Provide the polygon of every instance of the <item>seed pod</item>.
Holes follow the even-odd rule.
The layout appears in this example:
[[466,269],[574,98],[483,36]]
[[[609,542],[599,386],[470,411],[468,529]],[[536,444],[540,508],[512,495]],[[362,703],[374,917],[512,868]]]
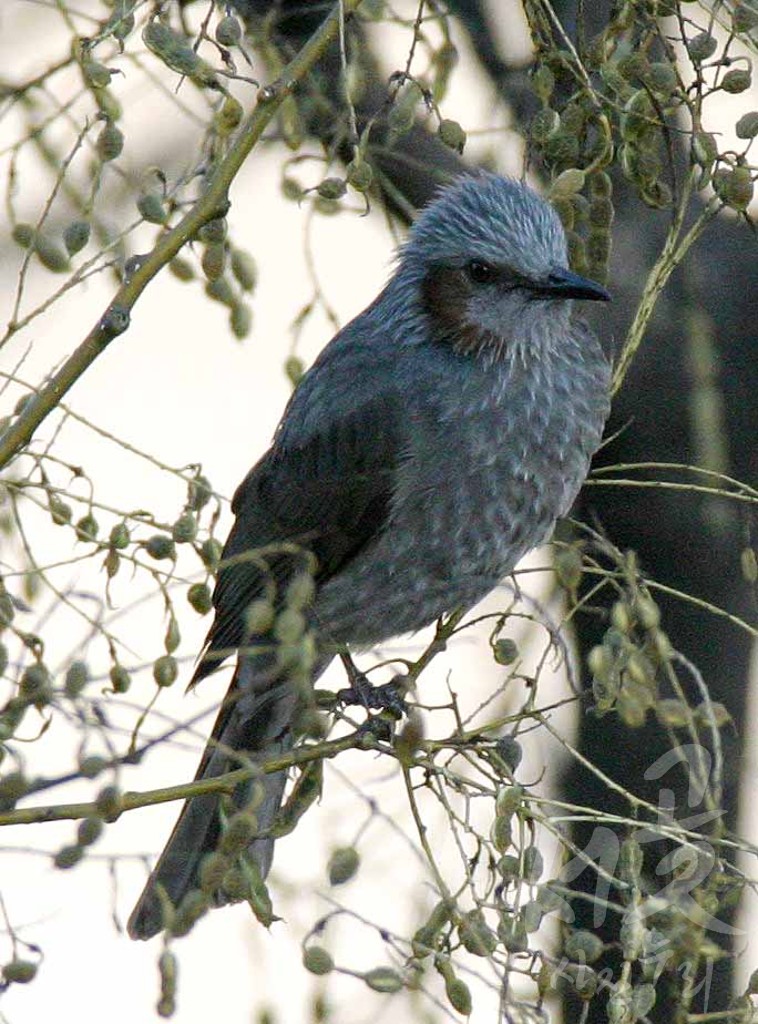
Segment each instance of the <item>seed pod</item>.
[[749,546],[742,549],[740,557],[742,575],[746,582],[754,584],[758,581],[758,558],[756,555],[756,551],[753,547]]
[[748,33],[758,26],[758,11],[753,5],[751,0],[738,0],[733,9],[732,14],[732,30],[735,34],[744,33]]
[[621,944],[623,959],[629,962],[633,962],[639,959],[643,952],[646,934],[643,918],[638,905],[633,904],[628,907],[623,916],[619,933],[619,940]]
[[179,74],[191,77],[197,84],[205,86],[218,85],[214,70],[192,50],[185,38],[175,33],[166,25],[156,19],[148,23],[142,34],[142,38],[147,47],[164,63]]
[[357,156],[346,166],[346,177],[347,181],[352,188],[361,193],[364,193],[368,191],[373,181],[373,170],[370,163],[358,156]]
[[210,903],[208,896],[199,890],[191,890],[184,897],[176,910],[170,929],[171,935],[175,937],[182,937],[188,934],[194,925],[209,909]]
[[317,186],[316,191],[321,198],[331,200],[337,200],[344,196],[347,190],[346,182],[340,178],[334,177],[330,177],[325,179]]
[[122,694],[129,691],[131,684],[131,678],[129,672],[122,666],[117,664],[112,666],[109,672],[109,677],[111,684],[114,693]]
[[493,656],[496,663],[505,666],[512,664],[517,659],[519,654],[518,647],[515,641],[509,638],[499,638],[493,645]]
[[585,183],[585,172],[577,167],[566,169],[556,177],[551,186],[550,191],[550,197],[567,197],[572,196],[583,188]]
[[693,718],[696,725],[701,728],[711,728],[714,724],[716,728],[720,728],[728,724],[733,724],[733,718],[723,703],[708,700],[701,703],[693,710]]
[[229,819],[219,841],[218,850],[225,855],[235,855],[245,850],[255,836],[258,830],[258,821],[254,815],[245,811],[236,813]]
[[598,229],[609,229],[613,223],[614,215],[614,210],[612,202],[610,199],[597,196],[593,198],[589,207],[589,222],[592,227]]
[[198,614],[203,615],[207,614],[212,608],[212,598],[210,588],[204,583],[195,583],[188,588],[187,597],[188,602],[191,606]]
[[173,539],[177,544],[184,543],[190,543],[195,540],[197,533],[197,521],[192,512],[184,512],[175,522],[172,527],[172,535]]
[[683,728],[687,727],[691,720],[691,713],[687,704],[683,700],[671,698],[658,701],[654,707],[656,717],[661,724],[669,728]]
[[203,893],[214,893],[222,888],[224,877],[229,867],[229,859],[222,854],[215,851],[205,855],[200,863],[199,878],[200,887]]
[[88,755],[80,760],[78,766],[78,773],[82,778],[93,779],[103,772],[107,768],[109,763],[107,759],[99,755]]
[[504,853],[512,843],[512,830],[510,816],[497,816],[494,820],[491,829],[491,841],[496,850],[500,853]]
[[576,993],[582,1000],[588,1001],[594,997],[598,987],[598,976],[592,968],[583,964],[568,963],[562,966],[562,974],[572,985]]
[[116,551],[111,548],[106,555],[104,562],[104,566],[108,579],[113,579],[120,569],[121,560],[120,557]]
[[[521,807],[524,793],[523,787],[518,785],[500,788],[496,797],[496,815],[509,818]],[[515,741],[511,741],[518,747],[519,761],[521,752],[520,747]]]
[[528,951],[528,938],[523,920],[504,911],[500,915],[498,927],[498,935],[507,953],[522,953]]
[[302,959],[303,965],[307,971],[317,976],[322,976],[330,973],[334,968],[334,962],[330,953],[321,946],[315,945],[311,945],[304,950]]
[[315,584],[311,573],[298,573],[288,584],[285,593],[285,602],[287,606],[297,610],[302,610],[308,607],[312,603],[315,593]]
[[715,52],[718,47],[718,40],[708,32],[701,32],[689,39],[686,44],[689,55],[694,64],[699,65],[711,57]]
[[102,819],[98,817],[89,817],[80,821],[77,827],[77,836],[78,844],[83,847],[89,846],[96,842],[102,834],[104,827]]
[[231,254],[231,269],[234,276],[243,291],[253,291],[257,282],[257,266],[253,257],[247,251],[240,249],[232,249]]
[[260,598],[250,603],[244,611],[245,630],[247,635],[259,635],[268,632],[274,624],[276,614],[274,606],[270,601],[264,598]]
[[667,62],[657,62],[650,64],[645,77],[645,84],[657,95],[665,99],[672,95],[678,89],[678,81],[675,67]]
[[538,900],[529,900],[524,905],[521,912],[524,928],[527,934],[531,934],[537,931],[541,926],[544,915],[544,911]]
[[218,23],[215,30],[215,37],[217,42],[221,45],[227,47],[232,47],[237,45],[240,41],[242,37],[242,28],[237,18],[232,15],[225,15]]
[[[510,736],[503,736],[498,739],[495,746],[495,750],[498,756],[512,774],[515,771],[521,762],[523,755],[523,751],[520,743],[514,738]],[[520,787],[509,787],[509,790],[518,791],[521,797],[524,794]]]
[[328,863],[328,876],[330,884],[334,886],[346,883],[355,876],[360,864],[360,858],[356,849],[352,847],[334,849]]
[[630,1008],[633,1020],[639,1020],[647,1017],[654,1006],[656,1002],[656,990],[654,985],[650,983],[645,983],[632,988]]
[[198,236],[200,240],[208,244],[218,244],[224,242],[227,236],[228,228],[228,223],[225,217],[217,217],[207,222],[199,229]]
[[64,273],[71,269],[68,254],[53,240],[39,231],[34,238],[34,250],[40,263],[47,269],[54,273]]
[[30,248],[34,242],[36,234],[35,230],[32,225],[25,223],[16,223],[12,230],[12,238],[21,248]]
[[531,82],[532,88],[541,103],[546,104],[553,92],[555,87],[555,77],[551,69],[545,64],[541,64],[534,72],[531,77]]
[[740,117],[735,126],[735,131],[738,138],[745,140],[753,139],[758,133],[758,111],[751,111]]
[[450,119],[443,119],[440,123],[438,129],[438,135],[443,144],[459,153],[463,152],[466,142],[467,137],[465,131],[457,121]]
[[153,677],[157,686],[162,687],[169,687],[175,682],[178,676],[178,665],[176,660],[170,653],[157,658],[153,665]]
[[727,205],[736,210],[741,211],[746,210],[752,200],[754,192],[751,169],[745,166],[738,166],[728,172],[719,191],[719,195]]
[[564,944],[564,953],[570,960],[586,963],[593,963],[600,957],[604,950],[604,943],[595,933],[581,929],[571,932],[567,937]]
[[174,542],[170,537],[165,534],[156,534],[151,537],[145,542],[144,546],[147,553],[150,557],[156,560],[169,559],[176,559],[176,550]]
[[585,243],[582,237],[575,231],[566,231],[570,267],[577,273],[585,273],[587,268],[587,255]]
[[206,282],[205,289],[206,295],[214,301],[221,303],[231,309],[238,302],[238,298],[230,281],[225,274],[220,277]]
[[540,851],[536,846],[530,845],[523,850],[523,860],[524,880],[530,883],[534,883],[538,881],[544,869],[544,862],[543,857]]
[[247,303],[241,302],[235,302],[230,311],[229,318],[229,323],[233,334],[238,340],[242,340],[248,336],[252,327],[253,316],[251,307]]
[[164,950],[159,957],[160,996],[156,1009],[159,1016],[166,1018],[173,1015],[176,1007],[177,961],[175,955],[169,950]]
[[735,68],[728,70],[721,81],[720,86],[723,91],[732,94],[742,93],[751,87],[752,82],[750,70],[746,68]]
[[66,845],[59,850],[54,856],[53,861],[55,867],[62,870],[66,870],[73,867],[81,861],[84,855],[84,847],[77,845]]
[[552,205],[557,212],[563,226],[566,231],[573,230],[575,222],[575,212],[573,204],[570,197],[564,196],[551,197],[550,200]]
[[208,280],[214,280],[220,277],[224,272],[226,265],[226,248],[224,244],[210,244],[205,249],[201,261],[202,268],[205,275]]
[[29,789],[30,785],[29,781],[22,771],[18,770],[8,773],[0,779],[0,807],[3,811],[12,809],[19,800],[26,795]]
[[621,843],[618,865],[618,876],[621,880],[633,885],[639,885],[644,859],[643,851],[639,842],[633,838],[627,838]]
[[169,262],[169,271],[180,281],[185,282],[193,280],[195,276],[195,271],[191,262],[183,257],[177,256]]
[[243,107],[238,100],[231,96],[227,96],[221,108],[217,113],[214,119],[214,124],[221,135],[228,135],[238,127],[242,120],[244,113]]
[[276,615],[273,631],[274,637],[279,643],[287,645],[296,643],[305,633],[307,625],[305,617],[302,612],[292,608],[285,608]]
[[559,114],[554,110],[550,108],[544,108],[535,114],[531,121],[529,130],[531,139],[538,144],[544,143],[559,130],[561,122]]
[[462,944],[473,955],[484,957],[490,956],[497,949],[498,938],[494,931],[487,925],[483,912],[478,909],[464,915],[458,925],[458,934]]
[[625,79],[635,85],[640,85],[649,78],[650,72],[650,64],[646,55],[641,51],[635,51],[620,59],[617,64],[618,70]]
[[164,646],[167,653],[171,654],[177,649],[180,643],[181,639],[179,628],[175,617],[171,615],[164,640]]
[[222,550],[222,546],[216,538],[211,537],[205,540],[200,548],[200,555],[204,565],[211,572],[215,572],[218,567],[221,558]]
[[445,989],[448,1000],[453,1008],[459,1013],[465,1016],[469,1016],[472,1011],[472,1001],[470,989],[462,980],[454,976],[445,979]]
[[31,961],[20,959],[14,959],[2,966],[2,976],[5,983],[27,984],[35,978],[38,970],[38,965]]
[[370,971],[363,975],[363,979],[367,986],[373,990],[382,993],[394,993],[400,991],[404,986],[402,978],[398,972],[391,968],[383,967],[378,967]]
[[39,706],[49,703],[53,696],[52,678],[46,666],[40,662],[35,662],[23,671],[19,684],[19,695],[26,703],[33,703]]
[[137,201],[137,208],[143,218],[150,223],[159,224],[165,224],[168,215],[164,205],[162,196],[154,192],[149,192],[141,195]]
[[82,62],[82,70],[86,83],[90,86],[96,88],[106,88],[110,83],[111,77],[111,73],[110,69],[98,62],[92,59],[87,59]]
[[303,362],[298,356],[291,356],[286,359],[284,368],[286,375],[293,386],[297,384],[302,377],[305,371]]
[[114,525],[110,532],[109,539],[109,545],[115,549],[122,550],[128,546],[130,539],[129,530],[124,522]]
[[77,220],[72,222],[65,228],[63,236],[64,244],[69,256],[73,256],[83,249],[89,242],[91,229],[90,225],[87,221]]
[[122,801],[121,792],[117,786],[113,785],[106,785],[98,794],[95,800],[95,809],[98,815],[106,822],[116,820],[122,809]]
[[196,512],[201,510],[205,506],[212,496],[212,487],[208,479],[200,473],[189,481],[187,503],[189,509]]
[[78,541],[96,541],[97,535],[99,531],[99,525],[92,514],[89,513],[79,519],[75,525],[75,530]]
[[112,121],[108,121],[103,128],[96,141],[96,149],[100,159],[104,162],[108,162],[116,159],[121,155],[124,144],[124,138],[123,134],[120,130]]
[[591,230],[586,243],[587,257],[591,265],[605,264],[608,262],[610,255],[611,242],[609,232],[602,230],[595,229]]
[[71,663],[67,670],[64,683],[64,691],[66,696],[70,699],[74,699],[79,696],[87,685],[90,679],[90,675],[88,666],[86,662],[82,660],[76,660]]
[[594,171],[588,175],[588,179],[589,193],[591,198],[606,198],[610,199],[612,195],[612,181],[609,175],[604,171]]

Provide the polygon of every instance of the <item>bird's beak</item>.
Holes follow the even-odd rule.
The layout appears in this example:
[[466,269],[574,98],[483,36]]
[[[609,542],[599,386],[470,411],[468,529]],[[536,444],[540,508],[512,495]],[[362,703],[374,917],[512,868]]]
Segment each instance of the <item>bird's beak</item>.
[[572,298],[593,301],[609,301],[611,297],[610,293],[600,284],[575,273],[564,267],[556,266],[551,271],[547,278],[538,285],[538,291],[545,295],[560,298]]

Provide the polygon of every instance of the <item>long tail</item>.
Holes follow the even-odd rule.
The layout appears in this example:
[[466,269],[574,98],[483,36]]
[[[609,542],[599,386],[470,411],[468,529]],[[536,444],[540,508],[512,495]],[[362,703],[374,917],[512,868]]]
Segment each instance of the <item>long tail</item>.
[[[247,759],[262,760],[290,750],[293,743],[291,727],[298,696],[289,680],[266,680],[265,690],[252,674],[251,661],[241,659],[197,771],[196,780],[213,778],[242,766]],[[163,929],[164,919],[163,905],[158,890],[160,886],[175,908],[188,893],[200,887],[200,870],[204,857],[215,850],[221,836],[220,795],[212,793],[188,798],[165,847],[128,921],[127,930],[132,939],[149,939]],[[255,812],[258,838],[253,838],[246,850],[265,878],[272,863],[274,839],[267,835],[282,803],[287,777],[287,772],[277,772],[240,784],[232,796],[233,809],[242,809],[249,805],[256,785],[263,788],[262,800],[258,791]],[[218,905],[232,900],[220,890],[213,895],[213,902]],[[315,666],[314,679],[324,670],[330,658]]]

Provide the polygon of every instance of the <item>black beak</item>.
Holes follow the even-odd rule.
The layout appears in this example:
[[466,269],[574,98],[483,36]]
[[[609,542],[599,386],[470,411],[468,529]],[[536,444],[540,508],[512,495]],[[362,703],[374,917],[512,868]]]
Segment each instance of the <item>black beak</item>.
[[549,297],[562,298],[566,299],[571,298],[592,301],[609,301],[611,297],[610,293],[600,284],[577,274],[563,267],[557,266],[551,271],[546,280],[540,282],[535,289],[538,293]]

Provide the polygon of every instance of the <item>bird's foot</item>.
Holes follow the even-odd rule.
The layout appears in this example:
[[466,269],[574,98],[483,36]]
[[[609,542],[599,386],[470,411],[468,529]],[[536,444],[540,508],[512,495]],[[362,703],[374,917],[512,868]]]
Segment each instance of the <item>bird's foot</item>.
[[401,680],[397,679],[378,686],[371,684],[365,674],[359,671],[348,655],[340,655],[349,678],[350,686],[337,692],[337,699],[345,706],[360,706],[367,710],[388,711],[394,718],[399,719],[408,713],[408,706],[403,696],[405,689]]

